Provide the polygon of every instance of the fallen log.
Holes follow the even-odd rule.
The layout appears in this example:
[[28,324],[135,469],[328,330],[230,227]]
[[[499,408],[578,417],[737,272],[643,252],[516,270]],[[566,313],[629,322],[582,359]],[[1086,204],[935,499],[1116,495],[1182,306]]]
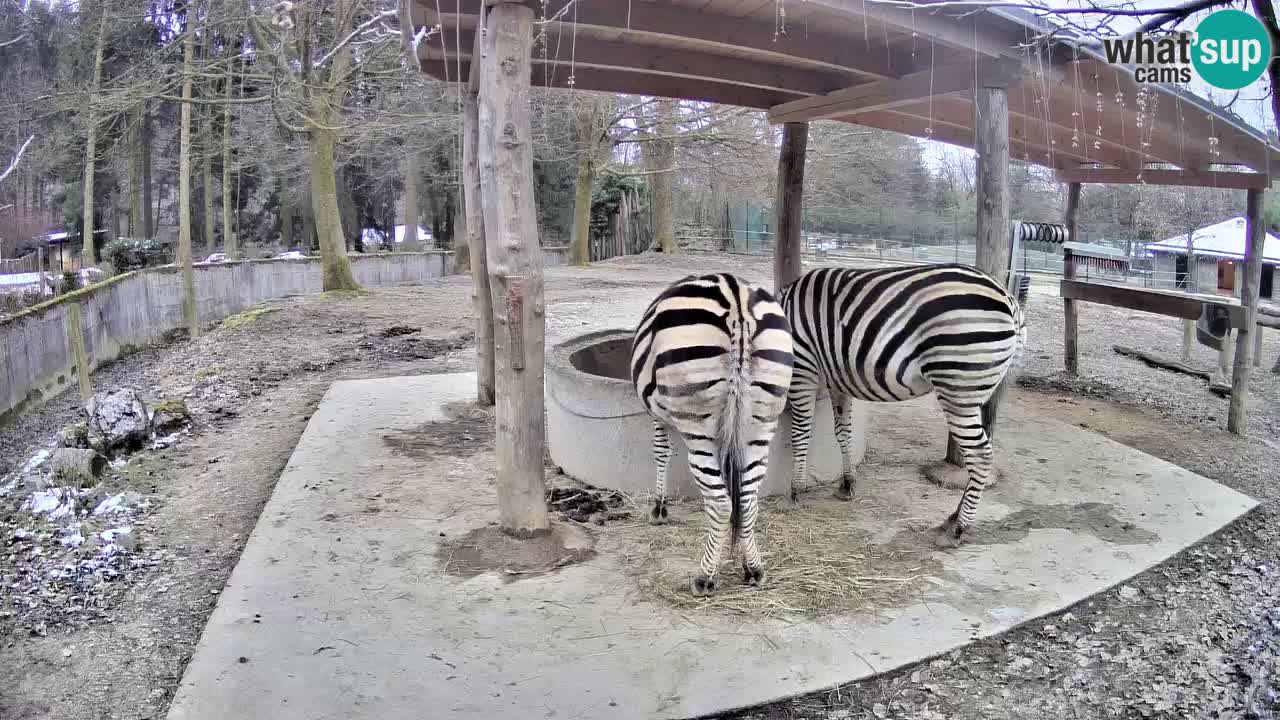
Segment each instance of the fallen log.
[[1114,345],[1113,350],[1120,355],[1135,358],[1151,366],[1194,376],[1209,382],[1213,379],[1213,371],[1193,366],[1176,359],[1168,358],[1144,351],[1120,345]]

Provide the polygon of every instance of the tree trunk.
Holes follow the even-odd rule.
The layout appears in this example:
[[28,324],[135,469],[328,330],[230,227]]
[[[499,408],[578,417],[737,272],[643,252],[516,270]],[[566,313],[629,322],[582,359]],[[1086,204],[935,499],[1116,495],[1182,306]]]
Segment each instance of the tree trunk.
[[234,225],[233,212],[237,208],[238,198],[233,197],[232,186],[232,135],[231,131],[232,119],[231,104],[233,83],[230,75],[225,80],[225,97],[228,102],[224,107],[222,134],[222,234],[224,251],[231,260],[239,259],[240,251]]
[[95,47],[93,70],[93,79],[88,100],[88,117],[87,138],[84,165],[83,192],[83,256],[82,267],[91,267],[97,264],[94,246],[94,207],[95,169],[97,149],[97,113],[94,103],[101,84],[107,25],[107,10],[104,4],[101,10],[101,14]]
[[280,191],[279,209],[280,231],[280,237],[286,249],[293,246],[294,239],[293,228],[294,214],[292,201],[282,183]]
[[592,200],[592,189],[596,173],[592,149],[580,147],[579,154],[572,231],[571,229],[570,261],[573,265],[584,266],[591,262],[589,248],[590,222]]
[[[403,216],[402,223],[405,227],[404,243],[413,243],[404,246],[408,248],[416,248],[418,237],[417,229],[420,217],[419,208],[419,193],[418,189],[419,165],[417,153],[411,153],[405,158],[404,173],[404,187]],[[391,242],[394,246],[394,236]]]
[[191,168],[192,78],[194,50],[194,32],[189,28],[184,42],[182,100],[180,116],[179,199],[179,237],[177,261],[181,270],[183,290],[183,310],[184,322],[192,339],[199,334],[198,314],[195,298],[192,250],[191,193]]
[[326,103],[313,103],[313,116],[318,120],[308,133],[310,148],[310,175],[311,201],[315,228],[318,238],[322,267],[322,287],[324,291],[345,290],[357,290],[361,287],[355,281],[346,251],[338,200],[334,157],[336,137],[332,128],[337,120],[331,116]]
[[471,267],[468,240],[466,229],[465,202],[460,198],[455,209],[454,221],[453,225],[455,229],[452,246],[453,256],[453,263],[452,272],[457,274],[468,273]]
[[158,215],[153,217],[152,212],[152,186],[151,145],[152,141],[151,120],[149,109],[144,101],[142,108],[142,177],[141,186],[143,211],[142,216],[143,220],[142,229],[144,237],[150,239],[155,237],[155,227],[158,222]]
[[670,137],[674,131],[672,123],[675,109],[674,100],[662,99],[657,102],[658,112],[656,132],[661,138],[646,144],[652,145],[650,171],[661,171],[651,176],[651,180],[655,241],[664,253],[672,254],[680,251],[674,235],[674,221],[673,194],[675,154],[674,144]]
[[550,526],[544,498],[544,460],[545,434],[543,397],[545,324],[541,257],[534,200],[533,159],[529,111],[533,9],[527,6],[503,2],[488,9],[480,66],[479,150],[485,224],[495,327],[497,453],[499,518],[502,530],[520,537],[547,531]]
[[203,222],[202,239],[203,245],[207,252],[215,251],[215,211],[212,162],[215,155],[212,139],[212,112],[208,111],[202,124],[200,147],[204,160],[200,163],[202,176],[201,180],[203,200]]
[[128,234],[130,238],[145,237],[143,217],[146,211],[143,194],[143,120],[142,103],[129,112],[129,124],[127,137],[128,151],[127,157],[128,209]]
[[[1064,299],[1064,363],[1066,372],[1075,377],[1079,372],[1078,329],[1079,322],[1077,302],[1073,299]],[[1078,226],[1078,215],[1082,190],[1081,183],[1069,183],[1064,220],[1069,240],[1077,242]],[[1075,278],[1075,266],[1070,250],[1064,250],[1064,279],[1070,280]]]
[[[463,95],[463,177],[466,243],[468,247],[473,285],[473,304],[476,327],[477,361],[477,403],[482,406],[492,406],[495,400],[494,316],[488,269],[478,145],[479,141],[478,102],[479,62],[473,62],[468,86]],[[479,22],[475,44],[482,44],[481,33],[484,22]]]

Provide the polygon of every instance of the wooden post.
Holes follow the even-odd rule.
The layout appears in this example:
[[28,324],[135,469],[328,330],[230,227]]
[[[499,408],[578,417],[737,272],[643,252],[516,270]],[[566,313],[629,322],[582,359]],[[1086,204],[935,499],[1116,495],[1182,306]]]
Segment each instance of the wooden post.
[[[1064,299],[1064,363],[1066,372],[1073,377],[1079,373],[1078,323],[1078,305],[1074,299]],[[1082,186],[1077,182],[1073,182],[1068,185],[1068,194],[1064,220],[1070,241],[1077,241],[1078,215]],[[1063,278],[1068,280],[1075,279],[1074,263],[1070,249],[1064,248]]]
[[1252,367],[1261,367],[1261,357],[1263,350],[1263,325],[1255,325],[1254,342],[1252,356]]
[[[977,213],[977,232],[975,266],[1002,284],[1007,281],[1011,251],[1009,173],[1009,131],[1007,87],[980,87],[975,89],[975,150],[977,154],[976,185]],[[953,437],[949,435],[946,460],[949,464],[964,467],[963,455]],[[990,400],[990,413],[983,412],[983,424],[989,435],[993,435],[999,395]]]
[[38,274],[39,288],[39,294],[42,301],[46,296],[46,281],[44,255],[44,247],[41,245],[36,248],[37,262],[37,266],[36,270]]
[[[473,306],[475,315],[477,355],[477,404],[490,407],[495,402],[493,305],[488,273],[478,152],[479,134],[478,98],[480,62],[472,62],[469,82],[463,93],[463,194],[466,240],[469,251],[470,269],[473,282]],[[477,26],[476,47],[481,45],[480,29],[484,27],[482,6],[480,20]]]
[[504,531],[517,536],[530,536],[550,529],[544,496],[544,309],[541,255],[534,202],[531,131],[529,104],[534,11],[527,5],[500,1],[490,7],[481,34],[478,110],[479,164],[487,259],[493,301],[499,520]]
[[803,122],[784,123],[778,166],[777,191],[777,227],[774,252],[774,287],[777,292],[802,274],[802,214],[804,175],[808,132],[808,124]]
[[1231,380],[1232,389],[1228,419],[1228,431],[1240,435],[1247,434],[1247,400],[1250,371],[1251,333],[1261,333],[1256,325],[1257,321],[1263,250],[1266,234],[1262,218],[1263,190],[1252,189],[1247,191],[1247,244],[1241,286],[1241,302],[1245,309],[1246,318],[1243,327],[1237,328],[1234,364]]
[[89,362],[84,341],[82,311],[81,305],[77,303],[70,303],[68,307],[66,332],[73,362],[74,362],[82,401],[82,405],[86,405],[93,396],[93,390],[90,377]]

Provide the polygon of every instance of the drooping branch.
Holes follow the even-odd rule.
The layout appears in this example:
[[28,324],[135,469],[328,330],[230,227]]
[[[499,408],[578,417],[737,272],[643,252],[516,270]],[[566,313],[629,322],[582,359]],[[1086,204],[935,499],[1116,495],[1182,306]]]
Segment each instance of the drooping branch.
[[0,176],[0,182],[4,181],[18,166],[23,155],[35,136],[33,134],[25,141],[17,151],[13,159],[9,165]]

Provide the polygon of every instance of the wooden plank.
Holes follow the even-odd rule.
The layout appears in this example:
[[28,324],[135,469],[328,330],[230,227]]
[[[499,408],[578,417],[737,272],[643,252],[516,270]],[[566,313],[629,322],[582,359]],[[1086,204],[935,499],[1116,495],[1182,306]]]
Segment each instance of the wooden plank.
[[1232,189],[1260,190],[1268,188],[1271,181],[1267,175],[1259,173],[1227,172],[1194,170],[1146,169],[1069,168],[1057,170],[1057,181],[1070,183],[1135,184],[1202,187]]
[[69,303],[67,310],[66,329],[70,350],[69,354],[73,360],[83,407],[93,398],[93,390],[90,374],[89,362],[84,339],[82,308],[79,302]]
[[479,142],[479,64],[473,64],[469,69],[469,81],[463,93],[463,197],[466,239],[470,261],[470,271],[473,283],[472,299],[475,316],[477,355],[477,403],[482,406],[493,406],[495,399],[494,333],[492,299],[488,273],[488,266],[484,227],[484,213],[482,201],[478,146]]
[[804,177],[808,132],[808,123],[786,123],[783,128],[782,142],[779,155],[777,190],[777,229],[774,252],[774,287],[777,292],[801,276],[802,235],[801,231]]
[[[551,2],[546,10],[547,19],[556,18],[544,26],[550,38],[598,34],[602,31],[624,30],[623,43],[629,37],[641,37],[650,42],[661,40],[707,50],[738,51],[761,60],[794,62],[801,60],[829,69],[853,73],[873,79],[890,77],[917,70],[909,52],[896,51],[881,43],[882,34],[869,34],[865,43],[860,31],[857,43],[851,42],[849,37],[826,32],[812,25],[807,32],[777,33],[775,25],[744,18],[736,18],[658,3],[578,2],[561,15],[565,2]],[[457,24],[467,29],[474,25],[479,0],[451,0],[438,8],[431,0],[416,0],[416,23],[427,26],[442,24],[448,35]],[[928,57],[914,59],[922,65]]]
[[543,397],[545,328],[542,271],[534,198],[529,80],[534,10],[526,6],[502,2],[489,9],[484,25],[482,62],[479,67],[478,130],[481,191],[495,330],[496,442],[499,523],[503,530],[519,537],[549,531],[545,502],[543,469],[545,438]]
[[[1078,307],[1075,300],[1064,296],[1064,357],[1065,371],[1073,377],[1079,374],[1078,316]],[[1064,218],[1069,237],[1073,240],[1077,239],[1079,209],[1082,189],[1080,183],[1071,183],[1068,188],[1068,194]],[[1075,269],[1071,249],[1064,249],[1063,276],[1065,280],[1075,280]]]
[[821,96],[797,100],[771,108],[769,112],[769,121],[775,124],[854,116],[859,113],[912,105],[923,99],[961,93],[970,94],[977,85],[992,86],[999,84],[1007,85],[1021,75],[1021,67],[1013,61],[986,61],[976,65],[972,62],[952,64],[894,78],[875,81],[833,91]]
[[1206,303],[1224,306],[1227,310],[1232,328],[1241,328],[1246,319],[1243,306],[1222,302],[1217,302],[1203,297],[1150,289],[1065,279],[1060,282],[1060,294],[1062,298],[1107,305],[1167,316],[1194,320],[1200,318],[1201,306]]
[[1247,246],[1245,252],[1245,263],[1242,274],[1241,299],[1246,321],[1238,330],[1231,381],[1232,391],[1227,424],[1228,431],[1240,435],[1247,435],[1247,400],[1251,363],[1251,333],[1261,332],[1256,326],[1257,320],[1263,255],[1266,231],[1262,216],[1264,204],[1264,191],[1260,189],[1250,189],[1247,194],[1246,222],[1247,226]]

